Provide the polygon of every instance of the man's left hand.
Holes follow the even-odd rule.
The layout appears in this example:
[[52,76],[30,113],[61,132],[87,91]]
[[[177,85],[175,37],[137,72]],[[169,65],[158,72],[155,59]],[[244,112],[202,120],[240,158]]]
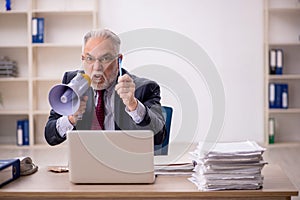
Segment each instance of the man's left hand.
[[115,85],[115,89],[117,93],[123,101],[129,111],[134,111],[137,107],[138,103],[134,95],[135,91],[135,83],[134,83],[132,78],[127,74],[124,75],[119,77],[118,78],[118,82],[116,86]]

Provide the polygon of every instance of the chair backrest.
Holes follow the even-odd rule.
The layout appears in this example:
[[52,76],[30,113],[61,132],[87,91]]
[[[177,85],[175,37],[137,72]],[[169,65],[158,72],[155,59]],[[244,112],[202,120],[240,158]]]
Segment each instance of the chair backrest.
[[155,145],[154,148],[154,154],[155,156],[162,155],[168,155],[169,140],[170,136],[171,121],[172,121],[173,108],[171,107],[166,106],[162,106],[162,112],[165,119],[166,130],[166,134],[163,143],[159,145]]

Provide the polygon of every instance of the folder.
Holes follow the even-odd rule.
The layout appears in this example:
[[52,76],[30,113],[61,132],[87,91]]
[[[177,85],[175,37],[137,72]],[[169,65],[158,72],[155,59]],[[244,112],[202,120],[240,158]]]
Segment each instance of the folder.
[[21,146],[22,144],[23,146],[23,122],[22,120],[18,120],[17,123],[17,138],[16,142],[17,140],[17,145]]
[[276,74],[278,75],[282,75],[283,71],[282,73],[283,69],[283,50],[281,49],[277,49],[276,52]]
[[270,83],[269,86],[269,108],[276,108],[283,109],[281,108],[287,109],[289,104],[288,101],[288,84],[284,83]]
[[17,139],[17,145],[29,145],[29,123],[28,119],[23,119],[25,120],[17,120],[17,131],[16,129],[17,135],[16,133]]
[[288,107],[288,84],[281,84],[281,93],[282,97],[280,98],[282,98],[281,107],[285,109],[289,108]]
[[10,159],[6,160],[0,160],[0,188],[5,185],[14,180],[20,177],[20,160],[18,159]]
[[278,83],[276,83],[275,86],[275,108],[280,108],[278,109],[282,108],[282,95],[283,97],[282,92],[282,84]]
[[269,138],[269,144],[274,144],[275,140],[274,141],[275,137],[275,118],[269,118],[269,130],[268,128],[269,132],[268,134]]
[[269,86],[269,108],[276,108],[275,95],[275,88],[276,84],[272,83],[270,83]]
[[43,43],[44,41],[44,18],[40,18],[34,17],[36,18],[32,18],[32,43]]
[[23,121],[23,145],[29,145],[29,123],[28,119],[24,120]]
[[276,61],[277,63],[276,58],[276,49],[270,49],[269,54],[269,60],[270,74],[276,74]]

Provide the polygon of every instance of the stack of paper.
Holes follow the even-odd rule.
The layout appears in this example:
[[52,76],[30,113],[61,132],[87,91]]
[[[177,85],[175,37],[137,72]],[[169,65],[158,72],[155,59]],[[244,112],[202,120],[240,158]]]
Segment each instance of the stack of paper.
[[261,173],[262,168],[266,163],[263,159],[262,154],[266,150],[253,141],[247,141],[245,142],[218,143],[208,152],[202,152],[199,145],[195,151],[191,152],[192,158],[197,164],[194,169],[194,172],[189,180],[196,184],[199,190],[206,191],[215,190],[238,189],[260,189],[263,185],[263,177]]
[[176,164],[171,164],[165,165],[161,164],[161,165],[158,164],[154,166],[156,176],[157,175],[172,175],[177,176],[182,175],[186,176],[191,176],[193,172],[194,167],[195,167],[193,163],[180,163]]
[[0,78],[3,77],[16,77],[17,75],[17,64],[16,62],[11,60],[8,57],[4,57],[0,59]]

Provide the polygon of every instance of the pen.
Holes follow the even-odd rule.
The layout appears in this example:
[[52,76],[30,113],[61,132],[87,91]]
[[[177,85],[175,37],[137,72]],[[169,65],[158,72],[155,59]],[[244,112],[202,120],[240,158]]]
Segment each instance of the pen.
[[118,58],[119,68],[119,76],[122,76],[122,59],[120,58]]

